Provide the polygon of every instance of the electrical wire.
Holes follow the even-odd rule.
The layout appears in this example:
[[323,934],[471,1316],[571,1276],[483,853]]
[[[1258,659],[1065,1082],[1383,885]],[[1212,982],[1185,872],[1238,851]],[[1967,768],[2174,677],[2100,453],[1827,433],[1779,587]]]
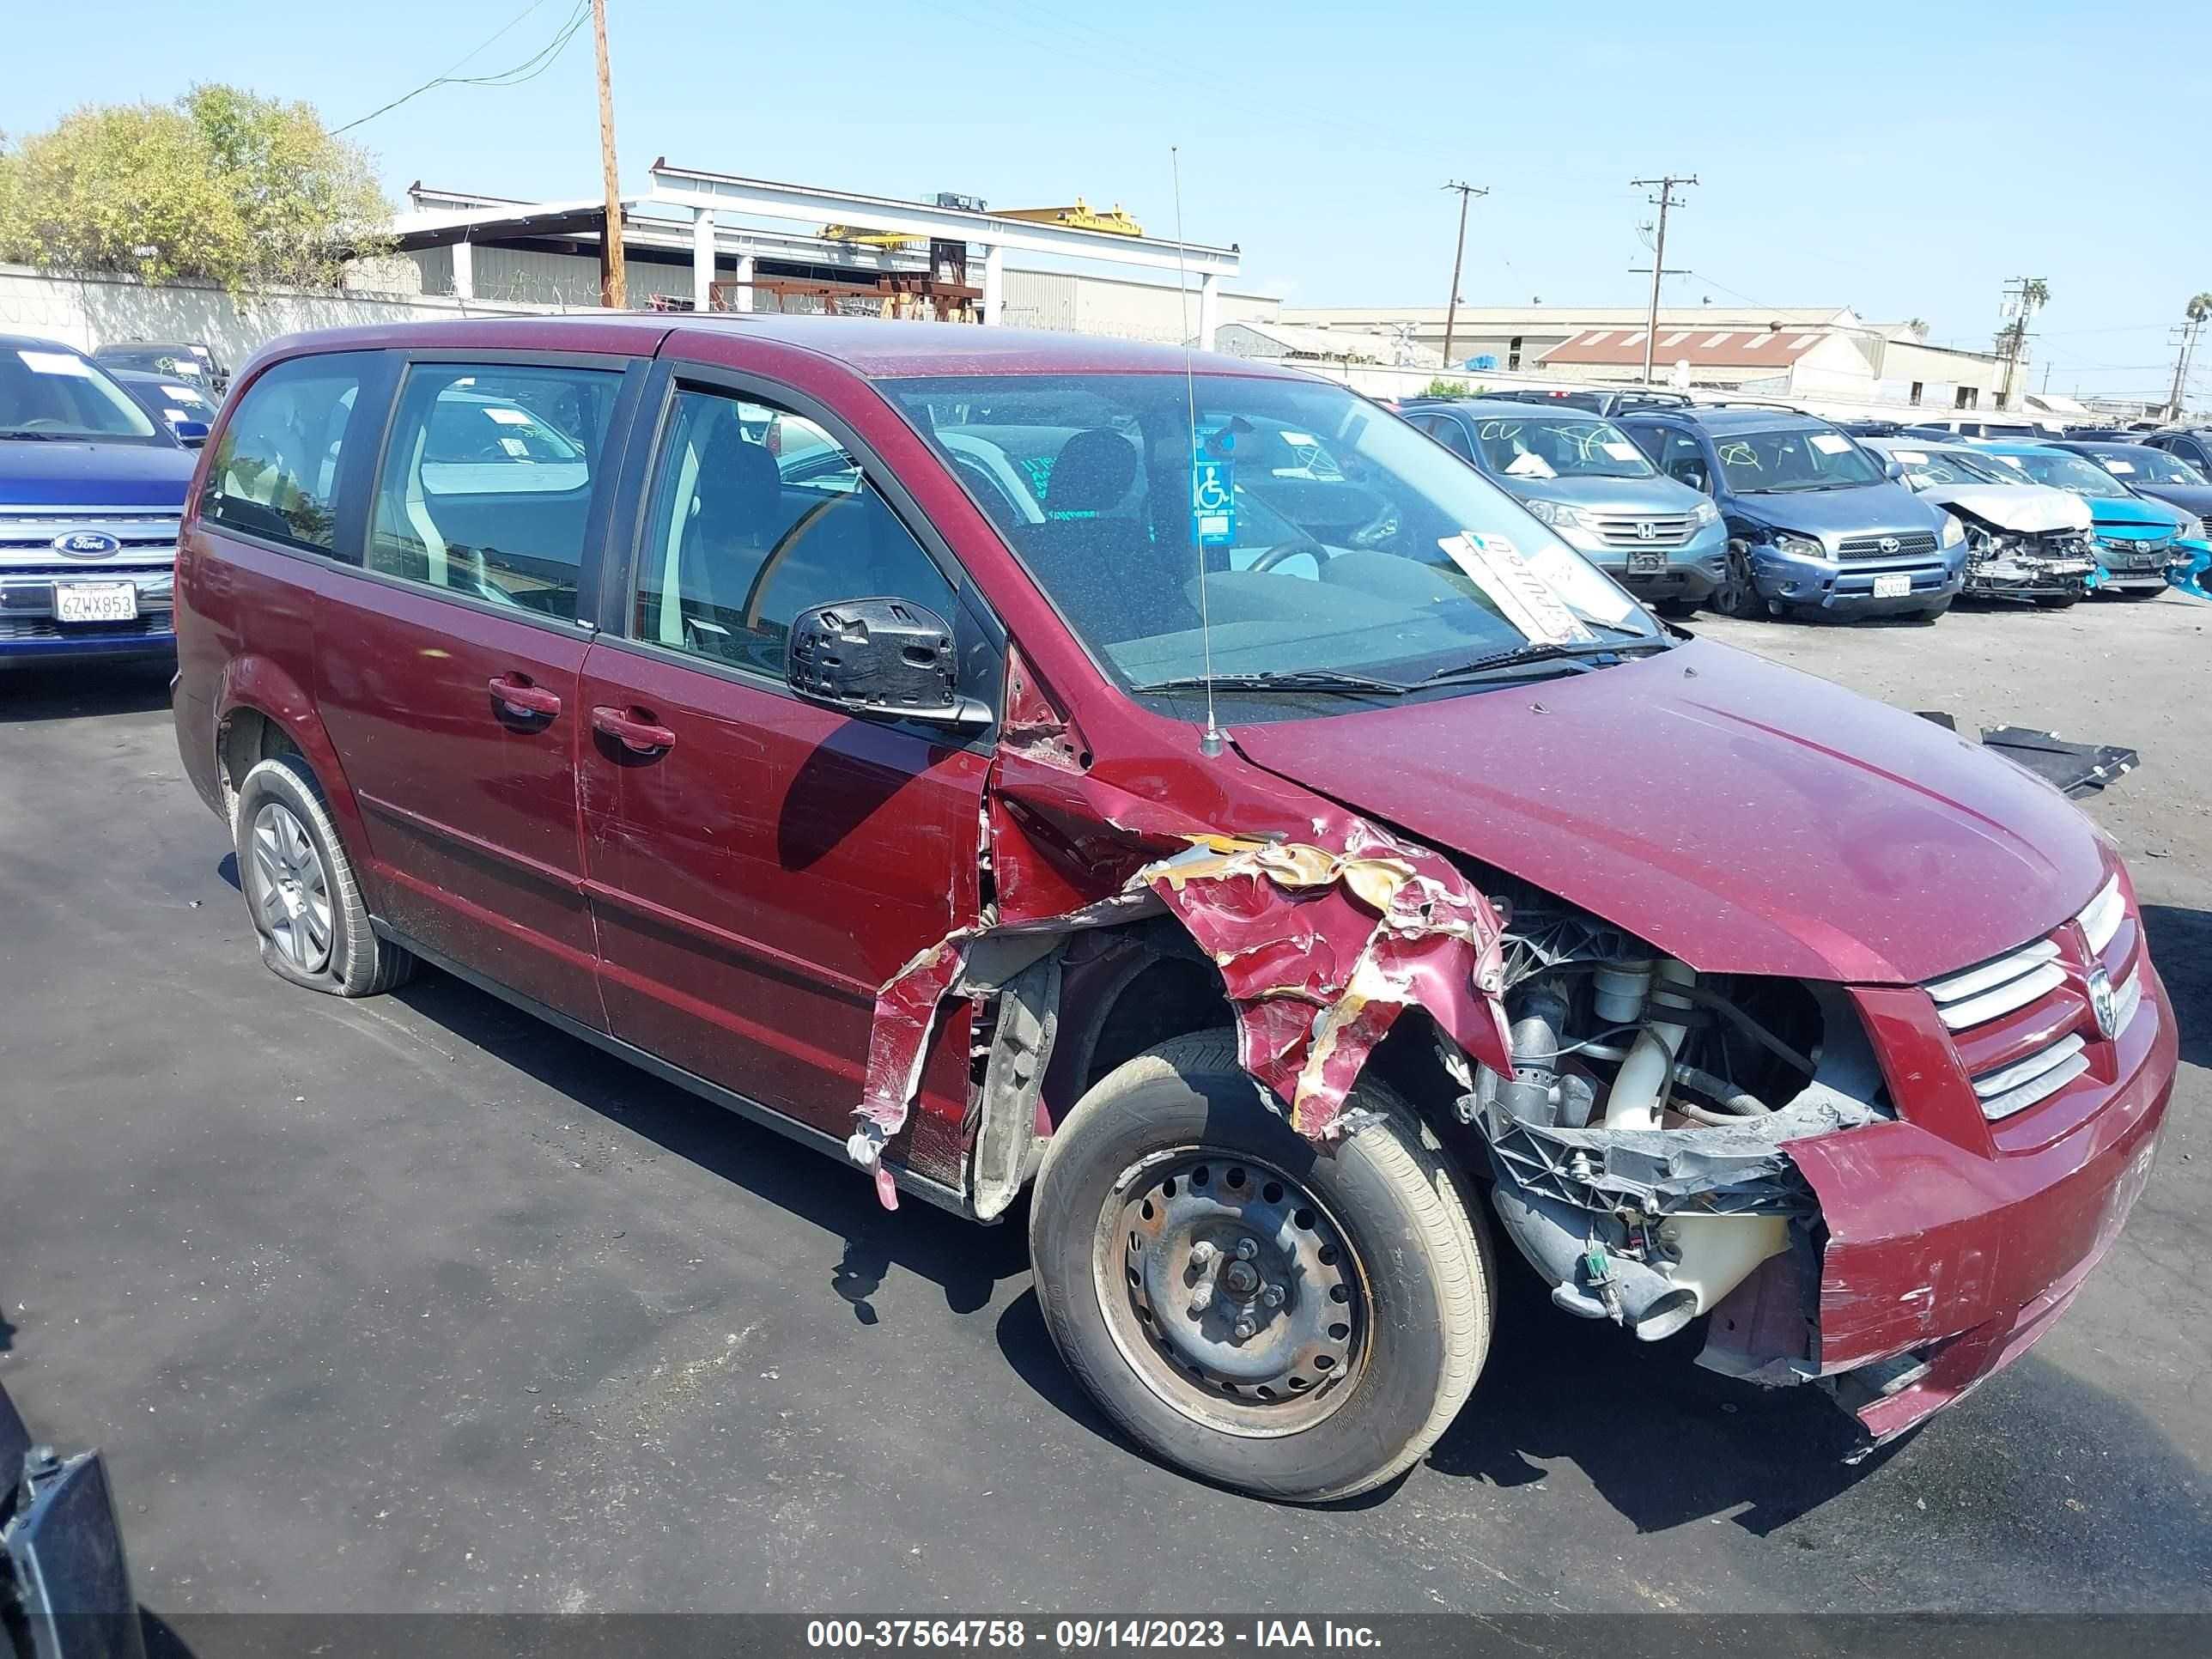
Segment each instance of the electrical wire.
[[544,4],[545,0],[533,0],[522,12],[438,76],[363,116],[332,130],[333,136],[342,134],[382,116],[426,93],[446,85],[460,85],[501,88],[521,84],[545,72],[589,16],[590,0],[580,0],[548,44],[512,68],[481,76],[462,76],[454,73],[508,33]]

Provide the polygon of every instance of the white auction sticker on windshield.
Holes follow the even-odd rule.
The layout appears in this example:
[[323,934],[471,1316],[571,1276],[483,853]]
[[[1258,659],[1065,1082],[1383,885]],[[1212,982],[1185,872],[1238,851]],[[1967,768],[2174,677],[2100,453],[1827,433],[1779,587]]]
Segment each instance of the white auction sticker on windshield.
[[1633,443],[1607,441],[1602,443],[1601,447],[1608,458],[1617,461],[1628,462],[1638,459],[1640,453]]
[[1993,458],[2015,471],[2025,471],[2024,463],[2021,458],[2008,454],[1999,454]]
[[2111,473],[2120,475],[2132,473],[2135,470],[2132,463],[2118,458],[2107,458],[2103,464]]
[[92,379],[93,371],[86,362],[70,353],[19,349],[16,354],[27,368],[36,374]]
[[1832,455],[1845,453],[1852,447],[1850,439],[1840,434],[1816,433],[1811,435],[1809,441],[1813,447],[1820,453]]
[[1475,582],[1510,622],[1532,641],[1551,644],[1591,642],[1596,636],[1583,625],[1510,539],[1464,530],[1459,535],[1439,538],[1438,545],[1456,567]]
[[1892,452],[1893,458],[1901,463],[1910,465],[1927,465],[1929,460],[1926,452],[1899,449]]
[[1291,446],[1306,447],[1319,447],[1319,441],[1310,434],[1303,432],[1284,429],[1281,434],[1283,440]]
[[497,406],[488,406],[483,410],[486,416],[497,422],[512,425],[529,425],[532,418],[522,410]]

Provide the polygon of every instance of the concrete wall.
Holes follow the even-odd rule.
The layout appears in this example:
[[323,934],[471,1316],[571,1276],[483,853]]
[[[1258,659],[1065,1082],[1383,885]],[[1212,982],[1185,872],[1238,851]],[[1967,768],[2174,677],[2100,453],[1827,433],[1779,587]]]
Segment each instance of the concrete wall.
[[475,316],[536,315],[568,307],[509,303],[466,302],[434,295],[266,290],[236,299],[220,289],[188,285],[149,287],[126,276],[62,277],[17,266],[0,265],[0,331],[52,338],[88,351],[102,344],[139,339],[205,343],[233,369],[277,336],[308,330]]
[[[1185,300],[1172,283],[1147,283],[1060,271],[1008,267],[1006,270],[1003,322],[1006,325],[1173,343],[1197,331],[1199,310],[1198,282],[1193,277]],[[1271,296],[1224,293],[1218,298],[1218,322],[1273,319],[1280,301]]]

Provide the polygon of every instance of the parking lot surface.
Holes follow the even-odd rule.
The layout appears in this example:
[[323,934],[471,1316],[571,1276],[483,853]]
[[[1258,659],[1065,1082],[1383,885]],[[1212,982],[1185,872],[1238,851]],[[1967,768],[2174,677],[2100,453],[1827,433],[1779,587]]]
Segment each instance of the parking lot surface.
[[2212,1157],[2212,607],[2173,596],[2046,613],[1958,611],[1934,629],[1697,622],[1694,628],[1909,708],[2139,746],[2143,767],[2087,805],[2129,858],[2182,1028],[2182,1072],[2156,1177],[2088,1291],[2032,1354],[1906,1442],[1849,1467],[1844,1419],[1811,1390],[1767,1395],[1698,1371],[1680,1341],[1656,1365],[1617,1333],[1555,1316],[1512,1269],[1488,1368],[1462,1419],[1405,1481],[1346,1507],[1299,1510],[1213,1491],[1147,1462],[1121,1443],[1059,1365],[1029,1287],[1020,1223],[981,1230],[915,1205],[886,1216],[859,1172],[723,1114],[440,975],[358,1004],[289,989],[259,966],[223,830],[181,780],[161,674],[58,673],[0,680],[0,1378],[40,1432],[108,1452],[140,1597],[158,1614],[260,1609],[1084,1611],[2204,1608],[2212,1606],[2212,1239],[2204,1191]]

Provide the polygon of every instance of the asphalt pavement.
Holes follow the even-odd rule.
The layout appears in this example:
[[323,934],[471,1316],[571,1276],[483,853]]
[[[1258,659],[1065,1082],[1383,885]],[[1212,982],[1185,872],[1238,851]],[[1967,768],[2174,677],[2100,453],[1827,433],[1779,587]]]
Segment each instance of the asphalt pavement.
[[223,830],[181,779],[161,674],[42,673],[0,684],[0,1377],[39,1432],[108,1453],[142,1601],[161,1619],[218,1610],[1146,1611],[2133,1609],[2212,1608],[2212,1320],[2207,1284],[2212,1045],[2212,607],[2172,597],[2054,613],[1956,611],[1935,629],[1699,623],[1694,626],[1903,704],[2140,746],[2143,767],[2088,806],[2130,857],[2182,1026],[2184,1067],[2160,1169],[2124,1237],[2074,1309],[2027,1358],[1901,1444],[1849,1466],[1844,1419],[1813,1391],[1763,1393],[1697,1370],[1683,1342],[1651,1349],[1555,1315],[1513,1274],[1487,1369],[1461,1420],[1402,1483],[1333,1510],[1277,1507],[1204,1487],[1136,1454],[1087,1403],[1054,1357],[1028,1282],[1021,1223],[981,1229],[913,1204],[887,1216],[859,1172],[729,1116],[435,973],[389,997],[350,1004],[288,988],[259,966]]

